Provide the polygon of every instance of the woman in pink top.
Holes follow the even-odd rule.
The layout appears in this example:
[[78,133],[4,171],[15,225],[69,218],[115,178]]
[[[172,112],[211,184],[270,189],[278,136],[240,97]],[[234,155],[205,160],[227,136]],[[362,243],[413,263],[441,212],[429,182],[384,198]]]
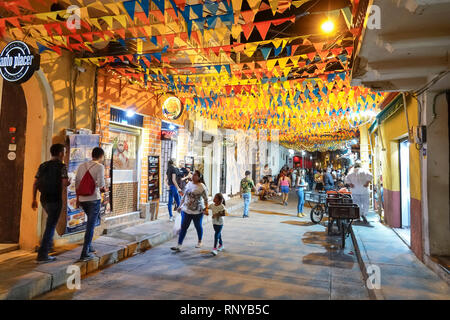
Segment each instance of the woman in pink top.
[[288,177],[283,173],[282,173],[279,180],[279,189],[282,194],[282,205],[283,205],[287,206],[287,202],[290,188],[291,181],[290,183],[290,178]]

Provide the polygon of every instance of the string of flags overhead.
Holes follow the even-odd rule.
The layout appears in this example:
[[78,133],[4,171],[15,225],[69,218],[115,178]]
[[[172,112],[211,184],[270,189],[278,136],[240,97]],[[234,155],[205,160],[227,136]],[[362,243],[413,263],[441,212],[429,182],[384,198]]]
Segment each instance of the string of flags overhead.
[[[311,0],[207,0],[195,3],[185,0],[72,1],[64,0],[67,5],[76,4],[80,6],[74,13],[66,10],[39,12],[34,7],[36,1],[45,4],[45,0],[16,0],[0,3],[0,9],[9,14],[0,19],[0,36],[4,39],[23,39],[43,55],[58,56],[65,50],[73,52],[77,64],[89,63],[111,71],[146,90],[175,93],[185,105],[187,111],[217,121],[221,127],[246,130],[279,129],[280,141],[295,147],[313,150],[340,147],[347,140],[359,136],[358,126],[378,111],[377,107],[384,97],[384,93],[376,93],[364,88],[350,86],[350,76],[355,36],[362,32],[349,24],[331,37],[325,37],[320,32],[301,34],[297,31],[286,34],[280,31],[295,26],[302,19],[299,13],[311,6]],[[112,44],[122,49],[101,55],[98,50]],[[75,15],[79,23],[77,28],[71,28],[68,22]],[[334,13],[343,15],[338,8]]]

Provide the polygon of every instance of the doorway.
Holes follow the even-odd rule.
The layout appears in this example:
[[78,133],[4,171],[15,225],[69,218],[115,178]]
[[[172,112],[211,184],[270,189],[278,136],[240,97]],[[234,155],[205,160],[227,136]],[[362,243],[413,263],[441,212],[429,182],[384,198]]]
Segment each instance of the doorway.
[[0,212],[0,243],[19,243],[22,198],[25,151],[25,138],[27,118],[27,107],[25,95],[22,86],[3,81],[2,97],[0,111],[0,126],[1,130],[0,149],[0,174],[2,178],[0,181],[0,202],[2,205]]
[[409,151],[409,144],[408,140],[404,140],[400,142],[400,182],[401,204],[401,228],[400,232],[402,237],[410,244],[410,184]]
[[162,183],[161,184],[161,194],[160,203],[168,203],[169,189],[166,182],[166,175],[168,168],[168,160],[176,158],[176,142],[172,140],[161,140],[161,171],[160,175]]

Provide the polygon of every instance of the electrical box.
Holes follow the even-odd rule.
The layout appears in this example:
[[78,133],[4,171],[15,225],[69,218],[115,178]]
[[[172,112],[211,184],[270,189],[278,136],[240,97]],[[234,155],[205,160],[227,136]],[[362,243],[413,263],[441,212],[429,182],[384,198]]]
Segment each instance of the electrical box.
[[418,144],[422,144],[426,143],[426,126],[415,126],[417,127],[413,127],[413,131],[414,143]]

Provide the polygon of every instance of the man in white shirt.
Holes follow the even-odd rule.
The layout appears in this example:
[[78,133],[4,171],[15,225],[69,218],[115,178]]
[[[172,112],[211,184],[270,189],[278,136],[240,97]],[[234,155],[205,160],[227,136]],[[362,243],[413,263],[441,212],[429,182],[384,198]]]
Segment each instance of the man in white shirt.
[[[83,248],[81,254],[80,260],[86,261],[95,257],[94,253],[95,249],[91,246],[96,222],[97,222],[100,211],[101,196],[101,192],[106,192],[105,183],[105,169],[102,163],[104,156],[104,152],[102,148],[97,147],[92,150],[92,161],[87,162],[80,165],[77,171],[75,182],[78,197],[77,200],[77,205],[81,206],[88,218],[86,228]],[[95,191],[90,195],[79,195],[79,190],[80,184],[87,171],[89,172],[95,182]]]
[[365,223],[368,223],[366,218],[368,211],[370,202],[369,191],[368,187],[374,176],[369,171],[362,169],[360,161],[356,161],[354,166],[349,172],[344,182],[349,185],[351,189],[353,201],[359,206],[360,210],[360,214]]

